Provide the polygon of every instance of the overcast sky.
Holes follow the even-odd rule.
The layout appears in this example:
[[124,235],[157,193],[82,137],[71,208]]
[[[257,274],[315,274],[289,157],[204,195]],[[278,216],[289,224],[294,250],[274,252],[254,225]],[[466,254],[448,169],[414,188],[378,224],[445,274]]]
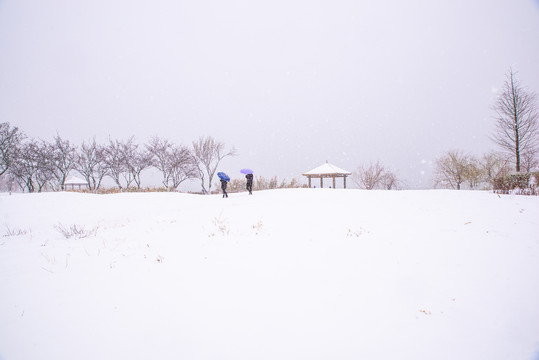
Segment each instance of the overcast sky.
[[147,0],[0,0],[0,120],[21,128],[28,136],[50,140],[57,133],[77,144],[94,136],[104,143],[108,138],[125,139],[133,135],[141,144],[154,134],[186,145],[207,134],[237,149],[240,156],[224,161],[221,169],[238,178],[241,167],[250,167],[259,175],[292,178],[327,161],[353,172],[359,165],[379,160],[397,172],[411,188],[432,187],[431,161],[452,148],[479,155],[494,148],[488,137],[494,127],[491,107],[511,65],[523,84],[539,94],[539,0],[454,0],[450,1],[416,0],[403,1],[357,0],[280,0],[264,1],[242,0]]

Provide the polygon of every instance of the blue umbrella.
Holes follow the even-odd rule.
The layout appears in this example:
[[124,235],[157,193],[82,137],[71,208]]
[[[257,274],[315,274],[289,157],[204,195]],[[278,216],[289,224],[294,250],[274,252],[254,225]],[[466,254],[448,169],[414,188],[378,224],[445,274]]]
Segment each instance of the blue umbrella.
[[241,169],[240,172],[243,174],[253,174],[253,170],[252,170],[248,168],[243,168],[245,169]]
[[230,181],[230,178],[226,173],[222,172],[218,172],[217,174],[219,178],[228,182]]

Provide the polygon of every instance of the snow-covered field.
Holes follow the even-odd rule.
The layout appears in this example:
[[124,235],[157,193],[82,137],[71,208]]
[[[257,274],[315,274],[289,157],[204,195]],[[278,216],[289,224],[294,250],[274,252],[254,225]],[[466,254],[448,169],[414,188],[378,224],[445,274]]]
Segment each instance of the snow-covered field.
[[[228,198],[171,193],[92,195],[72,193],[0,194],[0,359],[294,359],[525,359],[539,359],[539,197],[501,196],[486,192],[428,191],[374,191],[315,189],[297,189],[233,194]],[[73,229],[89,237],[64,237]]]

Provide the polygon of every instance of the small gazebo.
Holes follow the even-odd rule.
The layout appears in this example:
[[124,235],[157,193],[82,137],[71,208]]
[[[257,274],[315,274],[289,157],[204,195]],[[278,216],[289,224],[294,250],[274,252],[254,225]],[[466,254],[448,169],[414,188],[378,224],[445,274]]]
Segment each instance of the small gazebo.
[[327,162],[326,163],[307,172],[301,175],[308,177],[308,183],[309,189],[311,186],[311,178],[320,178],[320,187],[323,188],[323,178],[333,178],[333,188],[335,188],[335,180],[338,176],[343,178],[344,187],[346,190],[346,177],[352,174],[349,172]]
[[78,189],[79,190],[88,188],[88,183],[84,180],[74,176],[71,177],[71,178],[65,181],[64,185],[64,189],[67,190],[74,190]]

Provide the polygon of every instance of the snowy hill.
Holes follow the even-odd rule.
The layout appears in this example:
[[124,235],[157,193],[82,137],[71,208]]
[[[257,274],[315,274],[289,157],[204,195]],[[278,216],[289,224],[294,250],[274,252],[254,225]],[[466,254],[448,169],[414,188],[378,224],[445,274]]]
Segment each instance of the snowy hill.
[[539,359],[539,197],[500,196],[484,192],[430,191],[372,191],[317,189],[260,191],[249,197],[246,193],[232,194],[227,198],[171,193],[92,195],[72,193],[0,194],[0,316],[0,360],[25,359],[470,359]]

